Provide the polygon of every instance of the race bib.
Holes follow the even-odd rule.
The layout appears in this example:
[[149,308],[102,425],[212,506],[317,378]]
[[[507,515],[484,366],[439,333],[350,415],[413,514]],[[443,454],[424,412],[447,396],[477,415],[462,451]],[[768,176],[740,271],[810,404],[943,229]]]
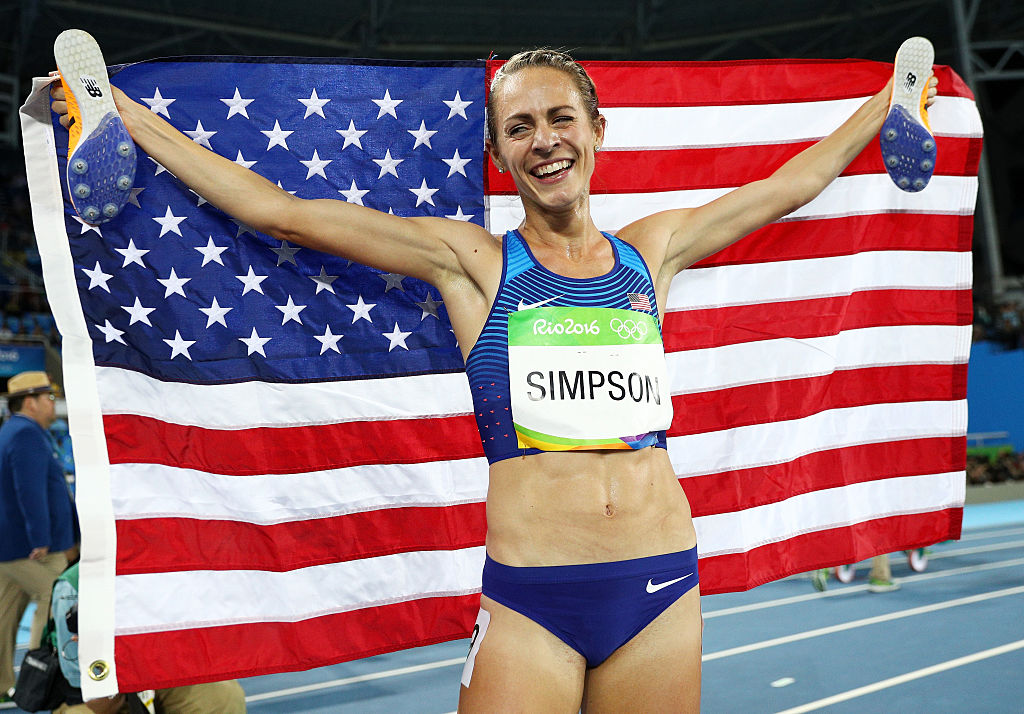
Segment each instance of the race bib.
[[673,415],[664,352],[658,324],[652,315],[631,310],[603,308],[545,307],[510,312],[508,331],[512,415],[520,446],[550,451],[581,449],[632,449],[642,435],[668,428]]

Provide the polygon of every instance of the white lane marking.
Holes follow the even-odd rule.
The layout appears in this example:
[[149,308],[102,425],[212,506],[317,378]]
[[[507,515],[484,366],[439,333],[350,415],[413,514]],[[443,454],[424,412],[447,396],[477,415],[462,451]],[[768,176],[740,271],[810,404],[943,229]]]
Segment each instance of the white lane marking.
[[[838,588],[821,593],[811,593],[727,608],[719,610],[707,611],[703,613],[705,620],[723,616],[736,614],[792,604],[796,604],[822,598],[846,595],[867,590],[868,584],[856,585]],[[1009,560],[913,575],[899,578],[899,583],[910,583],[1001,568],[1024,565],[1024,558]]]
[[819,709],[920,678],[1024,648],[1024,639],[1002,645],[920,669],[821,699],[777,713],[780,714],[801,714]]
[[975,546],[950,550],[945,550],[934,553],[929,553],[929,559],[937,559],[962,555],[974,554],[1014,548],[1024,546],[1024,540],[1017,540],[996,544],[981,546]]
[[289,696],[339,687],[361,682],[371,681],[464,664],[465,657],[455,658],[366,674],[285,689],[247,696],[245,702],[255,702],[281,698]]
[[1024,534],[1024,528],[1010,528],[1008,529],[984,531],[986,530],[972,530],[964,532],[960,539],[962,541],[984,539]]
[[904,618],[933,612],[955,607],[1013,595],[1024,594],[1024,585],[1012,588],[1008,588],[919,607],[912,608],[882,615],[865,618],[770,639],[706,654],[702,657],[702,661],[706,662],[821,636]]

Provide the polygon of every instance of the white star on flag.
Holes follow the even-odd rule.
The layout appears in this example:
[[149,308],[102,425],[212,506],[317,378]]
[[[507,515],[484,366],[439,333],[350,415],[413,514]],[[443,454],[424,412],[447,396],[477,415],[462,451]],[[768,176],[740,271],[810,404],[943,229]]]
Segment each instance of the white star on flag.
[[422,145],[426,145],[427,147],[433,149],[429,139],[438,132],[435,130],[426,130],[425,123],[422,119],[420,126],[417,130],[405,130],[409,133],[416,139],[413,149],[414,150]]
[[421,321],[429,315],[439,320],[438,307],[443,304],[443,301],[435,301],[432,296],[428,294],[427,299],[422,302],[416,302],[415,304],[420,307],[422,312]]
[[405,332],[401,331],[397,321],[391,333],[382,333],[382,335],[388,338],[390,342],[388,349],[389,352],[397,346],[401,346],[405,350],[409,349],[405,342],[406,339],[412,332]]
[[416,207],[418,207],[421,203],[426,202],[431,205],[435,205],[432,198],[433,194],[440,190],[427,187],[426,180],[424,177],[419,188],[410,188],[409,191],[415,194],[417,198]]
[[299,313],[308,306],[304,305],[295,305],[290,294],[286,305],[280,305],[274,306],[283,313],[282,325],[286,324],[288,321],[293,320],[301,325],[303,324],[299,314]]
[[162,97],[160,92],[159,87],[155,87],[154,97],[146,98],[140,98],[149,106],[151,111],[157,114],[161,114],[165,117],[169,119],[169,114],[167,110],[168,106],[176,100],[174,99],[166,99]]
[[251,99],[243,99],[240,95],[239,90],[236,86],[233,98],[223,99],[219,99],[229,107],[229,110],[226,118],[229,119],[237,113],[248,119],[249,118],[246,107],[255,100]]
[[134,305],[130,306],[121,306],[130,316],[129,326],[141,321],[152,328],[152,324],[147,316],[157,308],[148,308],[142,305],[139,298],[136,295]]
[[391,289],[397,288],[404,293],[405,289],[402,282],[406,276],[395,273],[382,273],[377,276],[385,281],[386,285],[384,293],[388,293]]
[[244,287],[242,294],[243,296],[249,292],[254,290],[264,295],[261,284],[269,276],[255,274],[250,264],[247,275],[241,276],[234,276],[243,283]]
[[301,248],[292,246],[286,241],[282,240],[280,247],[270,249],[278,256],[277,266],[281,266],[282,262],[287,262],[297,266],[297,262],[294,255],[301,250]]
[[390,154],[390,149],[388,149],[384,158],[382,159],[373,159],[372,161],[377,164],[380,168],[378,179],[382,178],[386,174],[390,174],[398,178],[396,167],[405,160],[403,159],[393,159]]
[[123,249],[114,249],[125,257],[122,268],[127,267],[130,263],[135,263],[142,267],[146,267],[141,258],[151,250],[145,249],[139,249],[135,247],[133,239],[130,239],[127,248]]
[[336,294],[332,284],[339,276],[333,275],[327,275],[326,273],[325,266],[322,265],[320,274],[317,276],[307,276],[316,283],[316,294],[319,294],[323,290],[327,290],[333,294]]
[[196,342],[193,340],[185,340],[181,337],[180,332],[176,330],[174,340],[163,339],[164,342],[170,346],[172,350],[170,358],[171,359],[180,354],[184,356],[191,361],[191,357],[188,350]]
[[161,237],[168,232],[172,232],[180,236],[182,235],[178,225],[186,219],[186,216],[177,217],[172,212],[170,206],[167,206],[164,217],[155,217],[151,218],[161,226],[161,230],[158,237]]
[[232,310],[232,307],[223,307],[219,305],[215,296],[209,308],[199,308],[200,311],[207,315],[207,319],[206,328],[211,327],[215,322],[219,323],[223,326],[227,327],[224,317],[226,313]]
[[353,178],[350,189],[338,191],[345,196],[346,202],[352,203],[360,205],[364,205],[362,199],[369,191],[369,189],[359,190],[355,181]]
[[274,128],[270,131],[260,130],[269,140],[267,148],[268,152],[273,146],[280,146],[287,150],[288,148],[286,141],[287,137],[295,132],[291,130],[283,130],[280,126],[279,120],[275,120]]
[[465,110],[473,101],[466,101],[461,99],[459,91],[457,91],[453,100],[442,100],[449,107],[450,111],[447,119],[451,119],[456,115],[458,115],[465,119],[468,119]]
[[98,225],[93,225],[86,222],[82,219],[76,215],[71,217],[81,225],[80,235],[84,234],[88,231],[94,231],[102,237],[102,233]]
[[242,154],[243,153],[238,149],[236,158],[233,162],[247,169],[254,165],[257,161],[256,160],[250,161],[246,160]]
[[258,353],[265,358],[266,356],[263,346],[273,338],[263,338],[259,336],[255,327],[252,330],[250,337],[246,338],[237,338],[247,346],[247,355]]
[[215,262],[223,266],[224,264],[220,254],[229,249],[227,246],[221,247],[214,244],[212,236],[208,236],[208,244],[204,248],[203,246],[193,248],[203,255],[203,261],[201,267],[206,266],[210,261]]
[[[188,189],[190,193],[196,197],[197,201],[196,206],[200,207],[208,202],[202,196],[192,189]],[[239,151],[239,158],[241,158],[241,154]],[[235,163],[238,163],[237,159]]]
[[329,349],[330,349],[340,354],[340,350],[337,343],[344,335],[333,335],[328,324],[327,326],[324,335],[314,335],[315,339],[321,342],[320,354],[322,355]]
[[460,157],[458,150],[456,148],[454,155],[451,159],[442,159],[443,162],[449,165],[449,171],[447,177],[451,177],[456,172],[466,176],[464,168],[472,159]]
[[359,148],[362,149],[360,138],[367,133],[367,130],[359,130],[354,126],[354,121],[350,119],[349,128],[335,131],[345,139],[343,150],[351,144],[353,144]]
[[314,87],[308,99],[297,99],[306,107],[304,119],[315,113],[324,118],[323,106],[331,100],[319,98]]
[[104,320],[105,324],[103,326],[96,324],[95,327],[104,335],[106,344],[112,341],[118,342],[122,344],[126,344],[124,340],[120,336],[124,334],[124,332],[113,327],[109,320]]
[[397,100],[390,98],[389,89],[386,89],[383,99],[377,100],[376,99],[372,100],[380,108],[376,119],[380,119],[384,114],[388,114],[397,119],[397,115],[395,109],[403,100],[399,99]]
[[310,179],[314,175],[319,175],[326,179],[323,169],[333,160],[324,160],[319,158],[317,150],[315,148],[311,159],[307,161],[305,159],[299,162],[308,168],[306,179]]
[[141,208],[138,196],[145,190],[145,187],[134,187],[130,189],[130,194],[128,198],[128,202],[132,204],[137,208]]
[[111,292],[106,283],[112,278],[112,274],[107,274],[102,271],[99,261],[96,261],[95,266],[92,270],[85,268],[80,269],[91,279],[88,287],[89,291],[98,286],[109,293]]
[[172,294],[178,294],[184,297],[183,285],[191,280],[191,278],[179,278],[176,274],[175,269],[172,267],[168,278],[156,280],[165,286],[165,292],[164,299],[168,298]]
[[160,175],[160,173],[167,172],[167,169],[155,159],[152,157],[147,156],[148,159],[154,163],[155,169],[154,176]]
[[218,132],[207,130],[202,125],[201,120],[197,120],[197,126],[195,130],[189,131],[187,130],[183,132],[191,138],[194,142],[212,150],[212,147],[208,140]]
[[244,233],[248,233],[254,236],[256,235],[255,229],[248,225],[237,219],[229,219],[238,226],[235,238],[241,237]]
[[356,304],[350,304],[346,306],[352,310],[353,310],[352,324],[361,319],[364,319],[372,324],[372,320],[369,315],[371,309],[376,308],[376,304],[372,304],[365,303],[362,296],[360,294]]
[[446,218],[454,220],[467,221],[471,220],[475,214],[465,214],[462,210],[461,205],[458,205],[456,214],[448,215],[445,216]]

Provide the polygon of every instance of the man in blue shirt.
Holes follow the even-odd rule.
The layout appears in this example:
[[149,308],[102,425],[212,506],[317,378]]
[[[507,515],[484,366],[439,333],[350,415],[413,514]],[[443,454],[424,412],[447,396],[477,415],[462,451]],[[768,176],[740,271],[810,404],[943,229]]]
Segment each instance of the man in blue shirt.
[[29,601],[36,601],[37,607],[30,634],[29,648],[37,647],[49,613],[51,588],[56,578],[68,566],[65,552],[75,544],[75,518],[63,472],[53,453],[53,444],[46,431],[55,419],[55,395],[49,378],[43,371],[19,373],[9,379],[7,398],[11,417],[0,429],[0,698],[14,686],[13,654],[18,626]]

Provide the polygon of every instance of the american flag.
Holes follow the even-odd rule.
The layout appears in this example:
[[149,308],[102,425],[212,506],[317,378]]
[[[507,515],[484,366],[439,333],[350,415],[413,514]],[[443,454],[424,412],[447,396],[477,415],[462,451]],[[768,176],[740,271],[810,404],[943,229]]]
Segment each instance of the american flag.
[[[153,160],[141,154],[133,201],[119,219],[95,229],[80,223],[59,195],[67,137],[40,108],[25,133],[34,213],[49,294],[64,341],[65,380],[76,450],[83,541],[81,661],[106,661],[113,673],[100,683],[84,678],[88,696],[305,668],[467,635],[475,617],[483,552],[486,471],[458,349],[435,288],[268,238],[206,204]],[[926,192],[908,195],[892,187],[872,144],[818,200],[678,276],[662,315],[675,409],[668,453],[691,502],[699,535],[703,593],[742,589],[793,573],[958,536],[963,494],[966,359],[970,340],[970,241],[981,130],[970,92],[949,69],[939,68],[942,94],[931,115],[939,141],[937,172]],[[225,58],[183,58],[129,65],[113,81],[196,140],[305,198],[332,197],[403,215],[433,215],[477,222],[497,234],[516,226],[524,214],[510,181],[485,163],[482,144],[485,83],[497,64]],[[840,124],[892,71],[877,62],[590,63],[610,126],[592,185],[594,218],[607,231],[664,208],[701,204],[772,169]]]

